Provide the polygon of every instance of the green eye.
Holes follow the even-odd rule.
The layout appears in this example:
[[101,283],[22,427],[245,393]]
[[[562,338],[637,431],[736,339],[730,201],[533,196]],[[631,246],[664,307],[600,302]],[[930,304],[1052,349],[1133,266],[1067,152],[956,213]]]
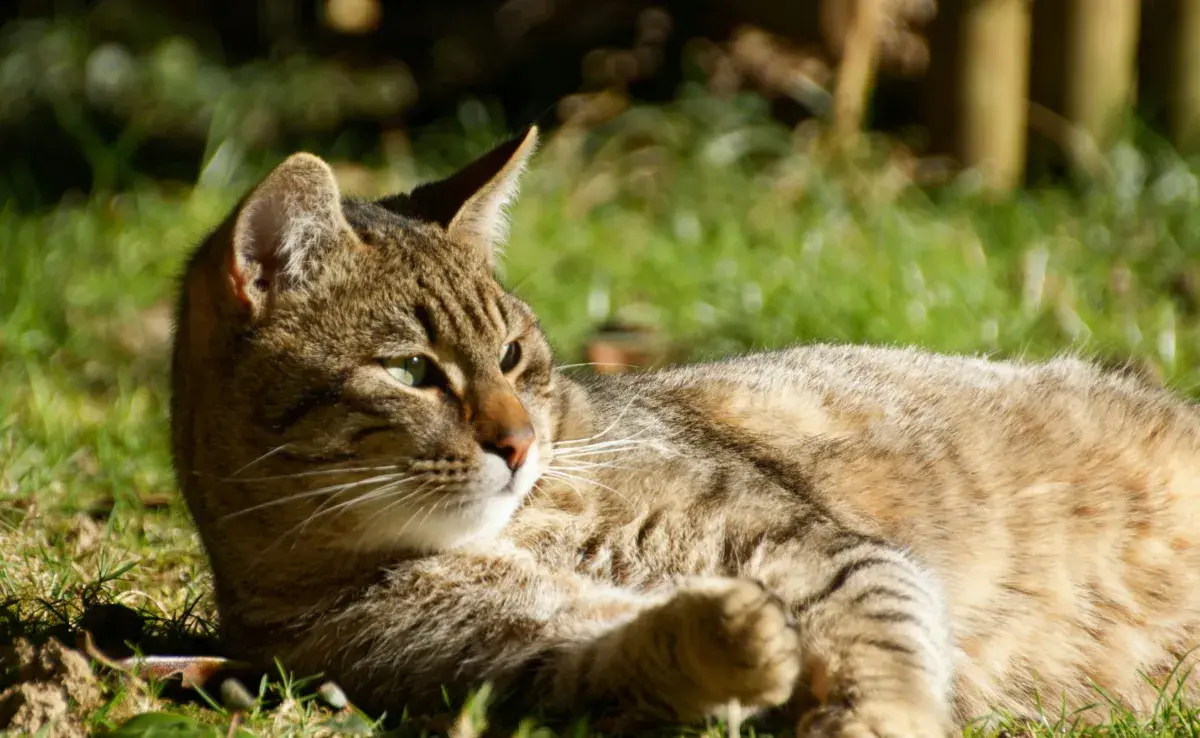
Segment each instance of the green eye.
[[505,344],[501,349],[499,359],[499,364],[502,371],[505,372],[511,371],[517,364],[521,357],[521,353],[520,344],[516,342],[511,342]]
[[399,358],[382,360],[382,364],[387,371],[394,379],[402,384],[412,387],[420,387],[426,384],[429,371],[429,362],[424,356],[409,356]]

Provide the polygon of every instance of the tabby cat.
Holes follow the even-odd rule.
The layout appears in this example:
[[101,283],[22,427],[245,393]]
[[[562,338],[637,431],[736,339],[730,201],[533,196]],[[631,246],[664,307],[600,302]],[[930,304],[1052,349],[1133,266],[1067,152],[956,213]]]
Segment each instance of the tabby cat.
[[815,345],[638,375],[572,378],[557,369],[533,311],[493,278],[494,257],[505,236],[505,212],[538,136],[532,129],[444,180],[375,202],[343,198],[328,165],[308,153],[292,155],[259,184],[193,256],[183,283],[173,358],[173,444],[179,480],[210,557],[225,642],[238,655],[335,678],[360,705],[373,711],[423,710],[488,679],[517,709],[616,716],[635,726],[705,720],[735,705],[747,712],[795,709],[803,736],[940,736],[996,710],[1024,717],[1103,702],[1093,685],[1138,710],[1153,707],[1154,689],[1200,635],[1200,420],[1193,405],[1147,382],[1071,359],[1032,364],[935,355],[902,349]]

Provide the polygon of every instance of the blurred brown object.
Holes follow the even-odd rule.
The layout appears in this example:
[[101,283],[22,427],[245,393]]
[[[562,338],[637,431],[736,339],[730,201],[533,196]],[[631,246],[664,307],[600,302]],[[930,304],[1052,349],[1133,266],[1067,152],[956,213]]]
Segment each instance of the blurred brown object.
[[746,25],[736,29],[728,45],[728,58],[737,72],[753,81],[761,92],[769,96],[784,94],[814,112],[823,113],[829,107],[827,87],[833,74],[822,50],[813,46],[799,46],[780,36],[768,32],[758,27]]
[[[844,149],[852,148],[862,127],[863,112],[874,83],[880,32],[885,18],[887,0],[857,0],[852,4],[854,10],[842,46],[842,59],[838,71],[837,82],[834,94],[834,127],[837,144]],[[844,7],[848,4],[834,0],[827,0],[822,7],[835,6]]]
[[1064,111],[1066,118],[1083,129],[1105,149],[1114,142],[1123,122],[1122,117],[1133,99],[1136,75],[1136,59],[1140,13],[1140,0],[1070,0],[1066,43],[1067,49],[1065,77],[1068,81]]
[[611,321],[600,326],[588,340],[584,348],[585,359],[597,373],[612,374],[647,368],[657,365],[667,358],[667,349],[656,329],[649,325]]
[[[924,73],[930,61],[929,46],[924,34],[924,27],[932,21],[937,13],[937,0],[822,0],[820,22],[823,36],[832,54],[845,60],[846,55],[852,53],[851,44],[875,43],[879,66],[883,71],[900,76],[914,76]],[[852,34],[870,32],[867,37],[851,39]]]
[[959,124],[961,128],[961,153],[964,165],[978,170],[985,188],[997,192],[1008,191],[1020,184],[1025,172],[1032,0],[966,0],[962,8],[959,86]]

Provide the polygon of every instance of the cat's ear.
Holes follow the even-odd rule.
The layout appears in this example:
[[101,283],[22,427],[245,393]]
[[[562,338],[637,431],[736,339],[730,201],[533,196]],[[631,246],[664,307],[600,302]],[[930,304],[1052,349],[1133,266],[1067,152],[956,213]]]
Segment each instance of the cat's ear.
[[499,146],[447,178],[417,187],[408,197],[407,209],[423,219],[430,220],[442,226],[452,240],[479,249],[491,264],[496,250],[502,247],[507,236],[508,224],[506,208],[516,198],[520,178],[537,144],[538,134],[536,126],[531,126],[521,135]]
[[282,162],[244,199],[235,217],[231,234],[228,261],[230,281],[235,297],[257,317],[264,312],[272,299],[287,290],[302,287],[311,271],[318,251],[327,248],[351,232],[342,210],[339,190],[332,170],[323,160],[311,154],[297,153]]

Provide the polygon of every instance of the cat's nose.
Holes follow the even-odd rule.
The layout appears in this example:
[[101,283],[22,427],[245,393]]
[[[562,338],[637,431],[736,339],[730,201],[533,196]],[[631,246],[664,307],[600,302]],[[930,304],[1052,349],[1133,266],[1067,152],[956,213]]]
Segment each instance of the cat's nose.
[[510,470],[514,472],[523,465],[534,442],[535,436],[532,426],[527,424],[508,430],[491,439],[480,438],[479,442],[484,451],[498,455],[505,461]]
[[472,421],[476,440],[485,452],[492,453],[503,459],[511,471],[516,471],[524,463],[535,440],[535,433],[528,414],[515,394],[510,391],[493,391],[478,397],[474,403],[475,411]]

